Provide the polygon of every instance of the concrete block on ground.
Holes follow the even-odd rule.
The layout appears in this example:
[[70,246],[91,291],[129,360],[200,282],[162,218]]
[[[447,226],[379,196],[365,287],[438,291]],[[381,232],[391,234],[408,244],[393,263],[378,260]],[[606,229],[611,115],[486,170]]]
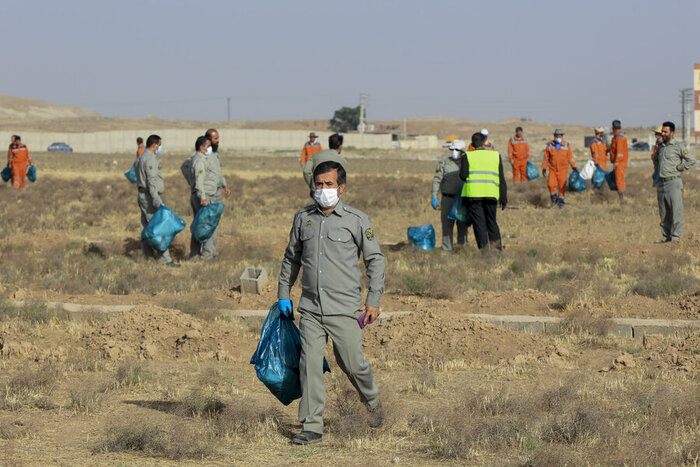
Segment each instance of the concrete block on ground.
[[263,268],[259,268],[247,267],[240,277],[241,285],[241,294],[261,294],[268,281],[266,270]]
[[700,329],[700,322],[696,320],[672,320],[650,319],[620,319],[619,321],[624,321],[632,327],[633,333],[633,337],[637,338],[641,338],[645,335],[651,334],[660,335],[668,337],[684,337]]

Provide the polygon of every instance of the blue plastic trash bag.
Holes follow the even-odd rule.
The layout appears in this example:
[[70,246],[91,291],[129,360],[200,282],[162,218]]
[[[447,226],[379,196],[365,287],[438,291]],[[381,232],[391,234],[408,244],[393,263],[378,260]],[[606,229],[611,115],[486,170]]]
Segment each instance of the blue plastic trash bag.
[[28,169],[27,176],[28,180],[31,182],[36,182],[37,176],[36,171],[36,167],[32,164],[30,164]]
[[190,231],[197,242],[203,243],[210,239],[217,227],[219,223],[224,207],[223,203],[211,203],[206,206],[200,208],[195,217],[190,227]]
[[593,175],[592,180],[592,185],[596,188],[601,188],[605,182],[606,180],[606,172],[600,168],[596,168],[596,170]]
[[579,192],[584,191],[587,187],[586,181],[582,177],[578,171],[574,169],[568,178],[568,182],[569,190],[575,192]]
[[533,163],[528,160],[527,163],[526,175],[528,180],[533,180],[539,178],[540,174],[538,169],[537,168]]
[[657,169],[653,172],[652,177],[652,179],[654,183],[658,183],[659,181],[659,170]]
[[153,216],[144,230],[141,237],[143,241],[152,248],[160,252],[166,251],[172,242],[176,234],[182,231],[187,224],[169,208],[162,204]]
[[[250,361],[255,367],[256,375],[265,385],[277,399],[285,405],[289,405],[293,401],[301,397],[301,389],[299,373],[299,367],[301,348],[300,332],[294,322],[281,314],[277,302],[271,308],[263,324],[259,343]],[[323,364],[323,371],[329,373],[330,369],[324,357]]]
[[605,178],[608,185],[611,191],[617,191],[617,187],[615,177],[614,170],[609,171],[611,172],[606,173]]
[[455,199],[454,203],[448,216],[448,219],[455,220],[459,222],[468,226],[472,224],[472,222],[468,212],[466,204],[463,202],[463,198],[458,195]]
[[124,175],[130,182],[136,184],[137,180],[135,169],[135,164],[131,166],[131,167],[128,171],[124,173]]
[[3,182],[7,182],[8,181],[12,178],[11,169],[9,165],[7,165],[0,173]]
[[407,229],[407,233],[409,244],[413,245],[414,247],[426,250],[432,250],[435,246],[435,232],[432,225],[422,225],[424,226],[410,227]]

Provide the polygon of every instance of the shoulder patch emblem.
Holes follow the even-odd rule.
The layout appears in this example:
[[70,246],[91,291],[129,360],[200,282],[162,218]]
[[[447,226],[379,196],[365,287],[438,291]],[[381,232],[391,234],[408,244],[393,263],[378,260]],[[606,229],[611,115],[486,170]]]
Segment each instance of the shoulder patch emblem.
[[152,165],[150,165],[148,167],[150,171],[152,169]]
[[436,169],[436,173],[439,173],[441,171],[438,169]]
[[688,150],[686,149],[684,149],[683,152],[684,155],[687,155],[688,154]]
[[369,228],[365,230],[365,235],[367,239],[367,240],[371,241],[374,240],[374,233],[372,228]]
[[306,225],[307,227],[311,227],[312,223],[311,220],[307,220]]

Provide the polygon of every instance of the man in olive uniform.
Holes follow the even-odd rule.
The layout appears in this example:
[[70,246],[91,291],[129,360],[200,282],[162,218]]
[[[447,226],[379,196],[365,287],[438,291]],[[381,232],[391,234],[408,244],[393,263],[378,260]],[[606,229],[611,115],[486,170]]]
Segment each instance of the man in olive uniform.
[[[299,368],[302,396],[299,408],[299,418],[303,425],[302,431],[291,440],[296,444],[307,444],[321,441],[323,430],[323,415],[325,403],[325,388],[323,374],[323,357],[328,337],[332,339],[336,362],[359,393],[370,414],[370,427],[377,428],[383,424],[383,412],[378,388],[374,382],[371,369],[362,352],[362,326],[372,323],[380,313],[380,298],[384,290],[385,261],[369,219],[363,212],[343,204],[340,198],[346,187],[346,172],[341,164],[328,160],[315,168],[314,175],[316,186],[314,196],[316,203],[300,210],[295,215],[279,278],[278,295],[280,310],[287,317],[293,319],[290,291],[303,264],[302,293],[298,308],[300,314],[301,352]],[[361,252],[369,281],[369,289],[363,306],[362,300],[361,274],[357,264]]]
[[[164,183],[161,172],[160,160],[155,156],[162,152],[161,138],[157,135],[151,135],[147,138],[146,149],[140,157],[135,161],[135,169],[137,180],[138,193],[137,198],[138,203],[141,213],[141,226],[143,230],[156,212],[163,203],[161,198],[164,191]],[[179,267],[180,265],[173,262],[168,250],[161,253],[152,249],[150,246],[142,242],[142,250],[146,258],[155,257],[161,263],[173,267]]]
[[[459,173],[461,160],[466,150],[466,145],[464,141],[460,140],[453,140],[449,144],[445,145],[451,152],[450,156],[441,160],[438,164],[432,184],[431,197],[432,197],[431,204],[434,210],[441,209],[442,237],[442,246],[444,250],[451,251],[453,244],[453,229],[456,221],[448,218],[456,197],[461,192],[462,182],[459,177]],[[457,237],[458,245],[466,245],[467,241],[467,226],[457,221]],[[438,193],[442,193],[441,202],[437,199]]]
[[681,172],[689,169],[697,162],[680,143],[674,140],[675,123],[667,121],[662,124],[662,141],[654,155],[654,165],[659,171],[659,180],[657,184],[657,197],[659,209],[660,223],[663,239],[654,243],[665,243],[681,239],[684,219]]
[[[226,185],[226,181],[223,176],[219,157],[213,150],[213,144],[207,135],[197,138],[196,145],[196,151],[192,158],[192,173],[191,177],[192,183],[191,206],[195,217],[200,208],[212,203],[222,203],[223,196],[230,197],[230,191]],[[199,258],[203,260],[212,260],[217,256],[216,243],[218,225],[213,234],[204,244],[200,244],[192,235],[191,240],[190,258]]]
[[334,161],[340,163],[347,171],[347,160],[341,155],[343,143],[343,136],[337,133],[333,133],[329,138],[329,149],[314,153],[310,159],[306,163],[303,170],[303,174],[305,181],[312,191],[315,190],[315,183],[313,175],[315,167],[324,162],[329,161]]

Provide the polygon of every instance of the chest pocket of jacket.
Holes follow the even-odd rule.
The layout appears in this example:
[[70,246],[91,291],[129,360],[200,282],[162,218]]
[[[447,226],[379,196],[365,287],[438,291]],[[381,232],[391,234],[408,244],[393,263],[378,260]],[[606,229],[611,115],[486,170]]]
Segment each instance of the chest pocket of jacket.
[[352,241],[352,235],[349,230],[341,229],[336,229],[329,231],[328,236],[329,239],[334,242],[344,243],[348,243]]
[[302,241],[306,241],[314,237],[315,233],[315,230],[313,226],[304,226],[301,228],[300,235],[300,240]]

